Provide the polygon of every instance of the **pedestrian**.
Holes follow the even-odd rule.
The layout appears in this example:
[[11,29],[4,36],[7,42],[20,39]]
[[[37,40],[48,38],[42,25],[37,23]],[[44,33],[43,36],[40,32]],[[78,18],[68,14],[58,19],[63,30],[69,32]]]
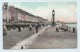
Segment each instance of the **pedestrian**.
[[15,31],[17,25],[13,24],[15,25],[12,25],[12,27]]
[[7,34],[7,30],[6,26],[3,26],[3,36],[6,36]]
[[73,33],[75,33],[75,28],[73,26]]
[[36,26],[35,25],[36,33],[38,33],[39,26],[38,22]]
[[69,30],[67,25],[66,27],[66,31],[68,31]]
[[29,29],[31,32],[32,30],[32,26],[30,24]]
[[56,32],[59,32],[59,30],[56,26]]
[[60,30],[60,27],[59,28]]
[[18,24],[18,30],[20,33],[21,29],[20,26]]
[[69,30],[70,33],[70,26],[68,30]]
[[23,26],[23,30],[25,28],[24,24]]
[[23,49],[23,46],[21,46],[21,49]]

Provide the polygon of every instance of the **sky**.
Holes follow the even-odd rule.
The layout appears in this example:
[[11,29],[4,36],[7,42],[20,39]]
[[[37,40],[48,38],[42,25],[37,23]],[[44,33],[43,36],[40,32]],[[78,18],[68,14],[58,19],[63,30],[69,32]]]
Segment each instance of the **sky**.
[[52,18],[52,11],[54,8],[55,12],[55,19],[56,21],[67,22],[76,22],[77,21],[77,17],[76,12],[77,14],[76,10],[77,12],[76,8],[77,10],[77,5],[76,1],[73,1],[69,2],[10,2],[7,4],[12,5],[23,10],[28,12],[34,15],[39,16],[43,18],[48,19],[50,22]]

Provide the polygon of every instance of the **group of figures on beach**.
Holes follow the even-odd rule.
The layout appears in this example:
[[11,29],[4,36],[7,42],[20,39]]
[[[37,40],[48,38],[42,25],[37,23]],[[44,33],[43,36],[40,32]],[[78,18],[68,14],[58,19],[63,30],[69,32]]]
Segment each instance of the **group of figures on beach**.
[[72,27],[64,26],[60,26],[62,27],[56,27],[56,32],[59,32],[59,30],[63,30],[65,33],[66,31],[75,33],[76,32],[76,28]]

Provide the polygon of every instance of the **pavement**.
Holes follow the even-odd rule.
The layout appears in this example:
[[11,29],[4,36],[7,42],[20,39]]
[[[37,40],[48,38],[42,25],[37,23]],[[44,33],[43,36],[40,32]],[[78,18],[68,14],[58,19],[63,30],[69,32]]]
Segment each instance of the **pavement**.
[[51,26],[47,26],[41,30],[37,33],[36,33],[31,36],[27,38],[22,41],[21,41],[11,48],[12,49],[25,49],[29,47],[35,40],[38,36],[39,38],[39,35],[43,33],[45,29],[49,28]]
[[[31,35],[35,34],[36,30],[35,32],[35,28],[31,29],[33,30],[31,31],[30,32],[28,28],[21,28],[21,32],[18,32],[18,29],[13,30],[12,28],[10,31],[7,31],[7,35],[3,37],[3,49],[9,49],[16,45],[18,43],[24,40],[24,39],[28,39],[26,38],[33,36]],[[39,30],[39,31],[44,28],[45,27],[41,27]]]
[[[68,32],[64,32],[61,30],[58,32],[57,33],[55,27],[53,27],[55,28],[51,27],[47,29],[41,34],[40,35],[40,36],[36,38],[34,42],[28,47],[28,49],[54,49],[59,48],[57,49],[62,49],[66,48],[67,49],[72,48],[76,48],[77,46],[77,31],[76,33]],[[26,49],[27,49],[27,48],[26,48]]]
[[[56,28],[55,27],[51,27],[45,28],[43,27],[38,30],[41,31],[35,34],[35,30],[34,29],[31,31],[30,32],[27,28],[23,29],[23,27],[21,32],[17,32],[17,29],[15,30],[8,31],[8,35],[4,37],[3,38],[3,48],[6,49],[21,49],[22,44],[23,45],[23,49],[50,49],[61,48],[59,49],[64,48],[76,48],[77,46],[77,32],[73,33],[71,32],[73,31],[67,32],[65,32],[61,30],[58,32],[56,32]],[[24,45],[25,43],[26,41],[26,45]]]

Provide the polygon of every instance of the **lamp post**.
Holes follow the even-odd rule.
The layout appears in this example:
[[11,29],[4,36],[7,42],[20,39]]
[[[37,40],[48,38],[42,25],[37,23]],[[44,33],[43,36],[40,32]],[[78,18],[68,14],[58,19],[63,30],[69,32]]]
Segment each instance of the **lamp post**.
[[55,17],[54,19],[55,14],[55,10],[53,8],[52,13],[52,26],[55,26]]
[[3,6],[3,10],[5,14],[6,17],[3,18],[6,18],[6,25],[8,22],[8,3],[6,2],[4,2]]

